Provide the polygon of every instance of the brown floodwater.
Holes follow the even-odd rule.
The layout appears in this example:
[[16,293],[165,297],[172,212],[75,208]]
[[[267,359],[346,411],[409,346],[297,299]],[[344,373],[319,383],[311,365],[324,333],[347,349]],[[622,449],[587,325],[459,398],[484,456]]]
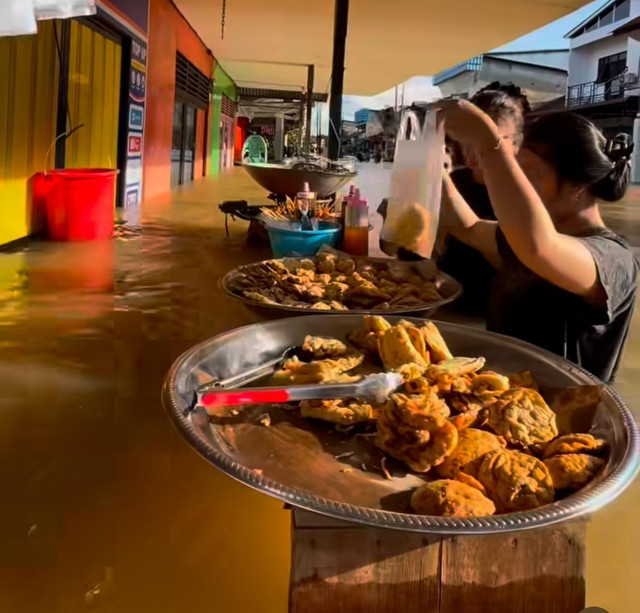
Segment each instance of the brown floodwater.
[[[231,236],[227,239],[217,203],[226,198],[265,202],[265,193],[245,176],[240,168],[228,176],[201,182],[144,206],[140,215],[123,219],[112,241],[88,243],[50,243],[34,241],[26,247],[0,255],[0,480],[4,494],[0,512],[0,611],[11,613],[98,611],[176,613],[194,608],[221,613],[286,610],[289,570],[289,514],[280,503],[228,479],[200,459],[173,429],[160,404],[160,388],[171,363],[191,345],[226,330],[258,320],[257,315],[228,299],[218,287],[221,276],[234,266],[268,256],[268,248],[247,247],[245,222],[230,222]],[[640,491],[637,484],[590,522],[587,555],[587,602],[620,613],[635,611],[633,579],[639,572],[640,537],[635,522]],[[636,318],[618,384],[634,411],[640,398],[640,329]],[[610,210],[610,218],[640,245],[640,223],[631,201]],[[360,182],[374,205],[382,194],[388,170],[371,165],[364,168]]]

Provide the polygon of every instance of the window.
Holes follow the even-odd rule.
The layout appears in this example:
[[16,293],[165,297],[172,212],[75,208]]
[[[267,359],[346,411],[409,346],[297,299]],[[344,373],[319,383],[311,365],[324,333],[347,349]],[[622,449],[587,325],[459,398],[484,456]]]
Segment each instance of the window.
[[615,10],[615,22],[629,17],[630,13],[630,0],[621,0],[616,3]]
[[610,81],[624,72],[627,65],[627,52],[623,52],[599,59],[598,66],[597,82],[601,83]]
[[584,31],[586,32],[590,32],[595,30],[598,26],[598,22],[597,18],[593,20],[593,21],[586,25]]
[[599,27],[601,27],[613,23],[613,17],[614,9],[612,6],[610,9],[605,12],[602,13],[599,19]]

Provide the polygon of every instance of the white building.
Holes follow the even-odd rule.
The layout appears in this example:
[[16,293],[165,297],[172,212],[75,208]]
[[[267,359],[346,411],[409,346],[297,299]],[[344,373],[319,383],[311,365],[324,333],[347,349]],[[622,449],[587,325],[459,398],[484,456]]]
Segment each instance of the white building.
[[[639,82],[640,66],[640,0],[611,0],[578,25],[566,35],[570,42],[568,85],[564,108],[585,115],[600,127],[607,136],[611,137],[622,131],[634,136],[636,152],[640,150]],[[633,161],[632,178],[634,182],[640,181],[640,160],[636,154]]]
[[567,72],[569,57],[569,50],[548,50],[513,52],[493,52],[478,56],[439,73],[433,77],[433,84],[439,87],[444,97],[470,97],[483,87],[497,81],[504,84],[511,83],[521,88],[533,106],[557,98],[565,93],[567,81]]

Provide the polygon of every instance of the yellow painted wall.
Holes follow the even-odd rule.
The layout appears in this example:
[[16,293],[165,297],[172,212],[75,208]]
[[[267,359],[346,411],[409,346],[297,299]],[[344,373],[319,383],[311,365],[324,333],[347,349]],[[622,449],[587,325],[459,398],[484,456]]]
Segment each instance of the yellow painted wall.
[[68,100],[71,128],[83,123],[84,125],[68,139],[66,146],[66,167],[71,168],[87,167],[116,168],[117,162],[118,124],[121,68],[121,46],[97,32],[73,20],[71,27],[70,62]]
[[27,188],[29,178],[36,172],[43,170],[44,158],[48,147],[55,137],[58,63],[52,22],[39,23],[39,31],[37,35],[25,37],[0,37],[0,244],[22,238],[29,233],[29,210]]

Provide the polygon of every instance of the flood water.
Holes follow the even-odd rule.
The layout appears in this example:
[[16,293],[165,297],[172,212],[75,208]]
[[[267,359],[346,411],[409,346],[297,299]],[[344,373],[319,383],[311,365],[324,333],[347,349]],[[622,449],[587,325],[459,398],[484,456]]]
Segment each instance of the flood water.
[[[227,198],[265,202],[264,192],[236,168],[230,176],[198,183],[155,203],[145,203],[140,216],[122,221],[113,241],[63,244],[32,242],[27,248],[0,255],[0,481],[3,491],[0,520],[0,611],[10,613],[97,611],[176,613],[194,608],[221,613],[286,610],[289,572],[289,515],[281,504],[225,477],[196,456],[173,429],[162,408],[160,394],[163,379],[172,362],[190,346],[226,330],[258,320],[257,316],[227,298],[218,286],[221,276],[234,266],[268,256],[268,248],[246,247],[244,222],[231,222],[229,239],[216,203]],[[588,603],[621,613],[634,611],[632,579],[640,568],[637,558],[640,542],[635,520],[640,493],[637,484],[590,523],[587,556]],[[636,320],[618,384],[634,410],[640,398],[640,329]],[[387,169],[364,167],[360,181],[374,208],[382,195]],[[630,202],[609,211],[613,224],[629,228],[640,246],[639,217]]]

